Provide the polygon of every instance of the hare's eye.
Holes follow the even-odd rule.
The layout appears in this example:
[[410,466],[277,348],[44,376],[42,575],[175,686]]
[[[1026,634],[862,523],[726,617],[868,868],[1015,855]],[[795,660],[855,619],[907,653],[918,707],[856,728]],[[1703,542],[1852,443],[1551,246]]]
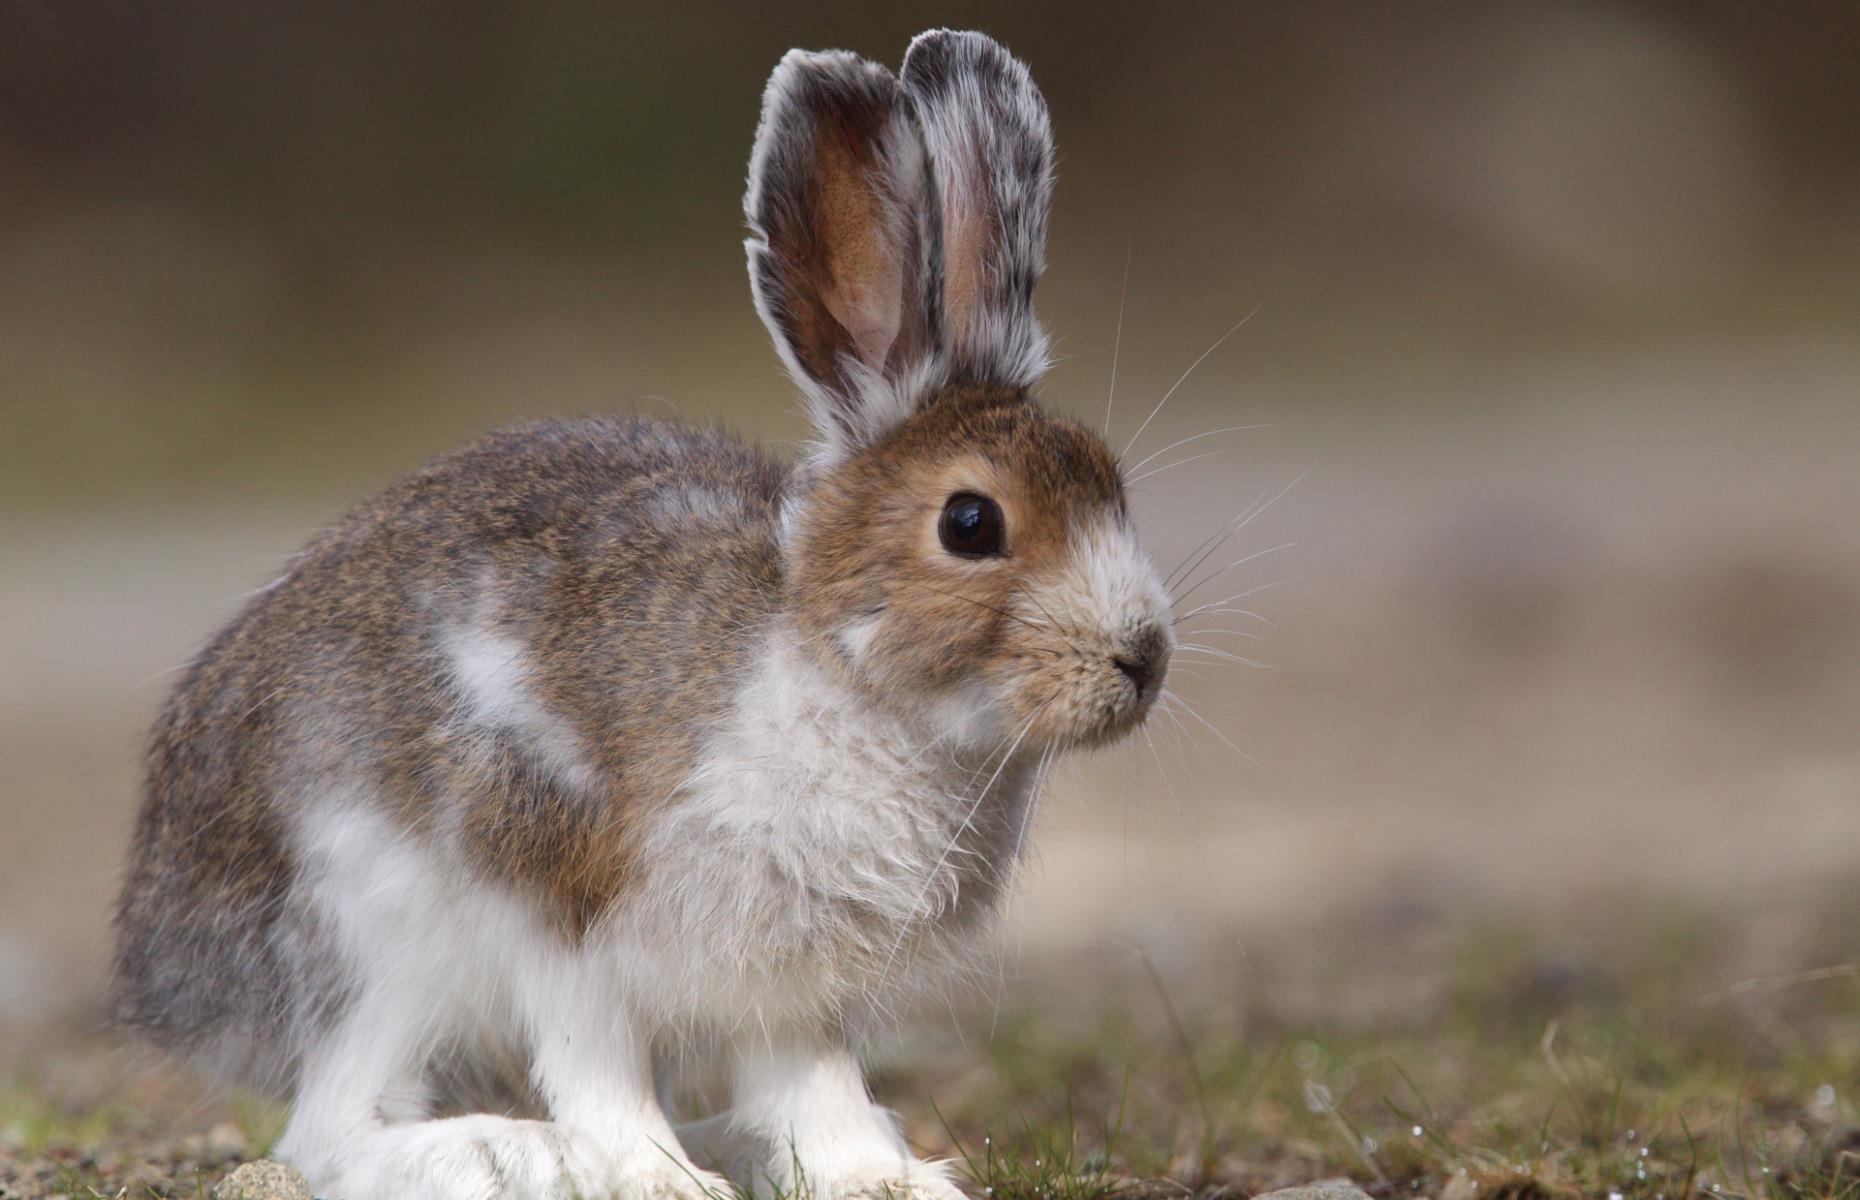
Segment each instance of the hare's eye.
[[957,493],[949,498],[943,510],[939,526],[940,539],[945,549],[959,556],[976,558],[1001,554],[1004,521],[1000,508],[992,499],[971,493]]

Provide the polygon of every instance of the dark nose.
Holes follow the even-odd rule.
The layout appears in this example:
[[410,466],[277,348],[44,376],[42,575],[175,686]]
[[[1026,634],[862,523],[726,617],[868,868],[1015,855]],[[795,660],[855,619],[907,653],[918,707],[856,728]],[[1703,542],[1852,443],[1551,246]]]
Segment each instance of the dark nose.
[[1159,677],[1169,658],[1169,645],[1166,633],[1157,627],[1146,630],[1126,643],[1113,658],[1114,665],[1130,681],[1139,696]]

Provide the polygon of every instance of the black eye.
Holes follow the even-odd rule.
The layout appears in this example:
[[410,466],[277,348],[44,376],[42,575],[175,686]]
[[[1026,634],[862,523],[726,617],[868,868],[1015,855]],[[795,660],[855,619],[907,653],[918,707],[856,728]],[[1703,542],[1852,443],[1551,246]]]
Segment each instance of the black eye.
[[990,498],[970,493],[957,493],[947,501],[940,520],[939,533],[943,547],[952,553],[966,557],[982,557],[1001,554],[1004,521],[999,506]]

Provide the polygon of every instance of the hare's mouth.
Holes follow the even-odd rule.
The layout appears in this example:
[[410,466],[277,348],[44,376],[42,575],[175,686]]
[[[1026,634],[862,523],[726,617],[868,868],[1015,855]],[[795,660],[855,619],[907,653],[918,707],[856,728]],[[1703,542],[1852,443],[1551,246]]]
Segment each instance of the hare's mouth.
[[1105,724],[1102,740],[1111,741],[1131,734],[1147,720],[1161,693],[1164,669],[1157,669],[1140,678],[1133,677],[1120,663],[1118,669],[1128,682],[1127,697],[1120,697],[1120,701]]
[[1094,661],[1075,661],[1064,670],[1064,686],[1050,693],[1033,720],[1034,734],[1046,743],[1067,749],[1105,746],[1129,735],[1142,725],[1158,702],[1167,670],[1167,655],[1139,659],[1119,653]]

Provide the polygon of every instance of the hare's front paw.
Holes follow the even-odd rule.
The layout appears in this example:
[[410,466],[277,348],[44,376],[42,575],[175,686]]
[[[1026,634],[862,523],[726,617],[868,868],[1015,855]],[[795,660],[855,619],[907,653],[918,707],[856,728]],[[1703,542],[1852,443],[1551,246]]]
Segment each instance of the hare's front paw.
[[658,1163],[640,1164],[630,1169],[623,1169],[616,1181],[598,1194],[599,1200],[734,1200],[737,1194],[728,1180],[717,1174],[691,1165],[673,1162],[662,1157]]
[[901,1172],[896,1161],[867,1171],[858,1171],[821,1181],[810,1189],[818,1200],[967,1200],[964,1194],[954,1183],[947,1168],[943,1164],[913,1160]]

